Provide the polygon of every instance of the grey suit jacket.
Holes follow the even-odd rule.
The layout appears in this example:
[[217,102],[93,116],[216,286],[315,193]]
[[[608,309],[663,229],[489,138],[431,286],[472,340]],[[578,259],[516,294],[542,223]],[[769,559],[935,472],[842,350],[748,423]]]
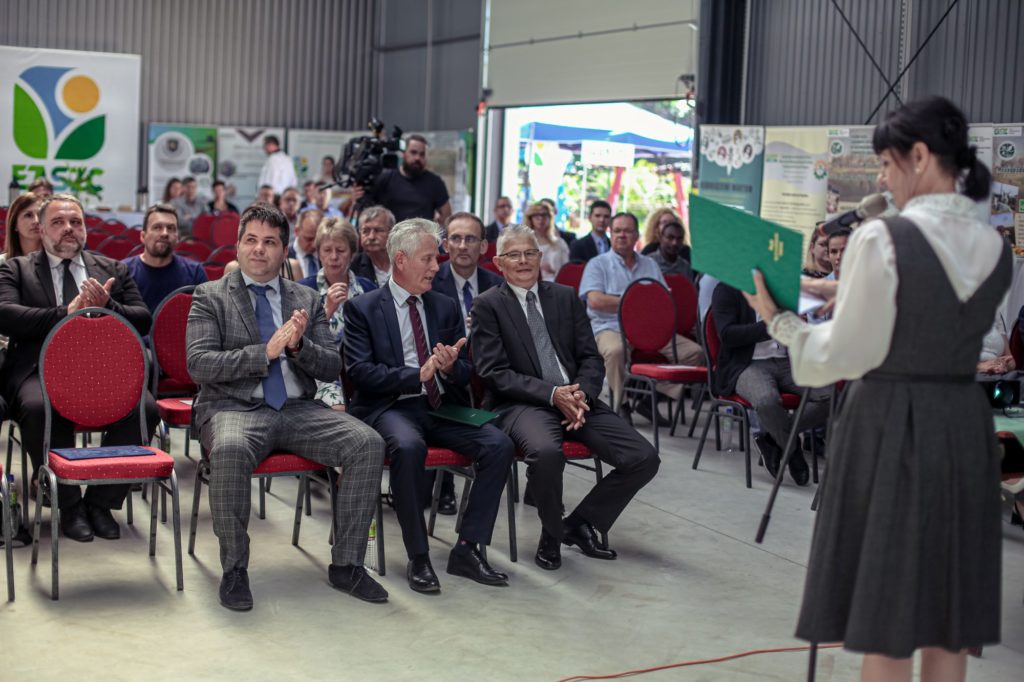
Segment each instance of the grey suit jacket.
[[[251,397],[253,392],[268,372],[269,365],[250,296],[239,270],[219,280],[199,285],[195,290],[187,327],[187,368],[194,382],[201,387],[193,406],[196,426],[200,427],[219,410],[243,411],[254,409],[264,403]],[[315,380],[334,381],[341,373],[341,358],[334,344],[318,292],[281,277],[281,303],[283,320],[287,320],[294,309],[306,309],[310,318],[300,350],[288,358],[289,364],[301,387],[303,398],[312,399],[316,389]]]

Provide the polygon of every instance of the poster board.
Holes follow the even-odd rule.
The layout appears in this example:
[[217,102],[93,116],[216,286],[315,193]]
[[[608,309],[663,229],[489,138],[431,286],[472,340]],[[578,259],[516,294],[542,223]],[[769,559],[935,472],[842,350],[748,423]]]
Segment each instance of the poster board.
[[172,178],[182,179],[191,176],[197,180],[199,194],[208,198],[212,196],[212,186],[217,160],[217,127],[167,123],[153,123],[148,126],[147,136],[148,158],[148,189],[153,202],[161,200],[167,182]]
[[217,132],[217,171],[216,178],[225,182],[227,198],[241,210],[255,201],[259,176],[267,157],[263,150],[263,138],[268,135],[274,135],[280,140],[283,148],[285,141],[285,128],[274,128],[218,127]]
[[825,215],[828,181],[828,129],[823,127],[767,127],[765,134],[765,150],[760,217],[803,232],[806,236],[812,231],[816,223],[824,219]]
[[731,126],[701,125],[700,130],[700,195],[721,204],[742,210],[756,216],[760,208],[764,154],[764,128],[760,126]]
[[26,189],[37,178],[46,177],[58,192],[76,194],[86,207],[133,208],[137,191],[139,108],[141,57],[137,55],[11,47],[1,46],[0,52],[0,180],[6,188],[13,180]]
[[830,220],[842,213],[854,209],[864,197],[878,192],[878,175],[881,169],[881,163],[872,146],[872,136],[875,126],[848,126],[828,129],[828,175],[825,211],[825,220]]
[[991,202],[991,223],[1007,233],[1016,245],[1024,245],[1024,125],[993,125],[992,148],[992,170],[993,180]]

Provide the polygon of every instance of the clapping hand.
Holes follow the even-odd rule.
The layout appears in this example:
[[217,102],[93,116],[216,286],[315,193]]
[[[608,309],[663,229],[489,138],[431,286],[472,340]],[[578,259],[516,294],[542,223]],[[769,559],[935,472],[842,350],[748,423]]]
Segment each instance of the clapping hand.
[[110,278],[103,284],[94,278],[87,278],[82,284],[80,292],[78,296],[68,304],[68,314],[73,313],[81,309],[89,307],[105,307],[109,301],[110,295],[114,282],[114,278]]
[[295,309],[288,323],[291,325],[291,334],[286,347],[293,352],[297,351],[300,347],[304,333],[308,325],[309,320],[309,316],[307,311],[303,309]]
[[437,370],[446,374],[450,372],[459,355],[460,351],[465,344],[467,340],[464,336],[453,345],[449,346],[439,343],[434,347],[431,359],[434,361]]

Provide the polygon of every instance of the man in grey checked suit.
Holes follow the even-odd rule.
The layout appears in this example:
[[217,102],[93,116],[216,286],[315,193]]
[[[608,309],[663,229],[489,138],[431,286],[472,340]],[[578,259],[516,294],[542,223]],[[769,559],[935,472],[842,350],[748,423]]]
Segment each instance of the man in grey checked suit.
[[361,421],[314,401],[315,380],[332,381],[340,375],[341,365],[317,292],[278,276],[286,254],[288,223],[282,212],[264,202],[250,207],[241,215],[237,257],[240,270],[196,288],[187,328],[187,368],[201,389],[193,407],[201,442],[211,461],[210,505],[224,573],[219,590],[220,603],[233,611],[253,608],[247,573],[250,540],[246,532],[250,510],[251,471],[274,450],[285,450],[330,467],[343,467],[344,473],[337,495],[334,544],[328,578],[332,586],[369,602],[387,601],[387,592],[367,574],[362,565],[368,538],[367,531],[379,493],[385,447],[379,435]]

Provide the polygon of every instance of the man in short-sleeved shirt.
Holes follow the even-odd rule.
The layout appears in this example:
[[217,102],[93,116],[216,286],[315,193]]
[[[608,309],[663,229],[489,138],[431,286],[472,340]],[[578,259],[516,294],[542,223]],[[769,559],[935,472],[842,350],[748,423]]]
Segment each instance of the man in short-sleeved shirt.
[[208,280],[206,273],[200,264],[174,254],[178,239],[177,216],[173,207],[167,204],[158,203],[147,209],[141,234],[143,253],[123,260],[150,311],[154,312],[164,298],[170,293],[183,286],[202,284]]
[[[437,175],[426,169],[426,139],[418,135],[410,135],[407,139],[400,169],[383,172],[373,186],[372,194],[378,204],[385,206],[393,213],[397,222],[412,218],[421,218],[444,223],[451,214],[448,191],[442,179]],[[353,192],[354,199],[362,195],[358,192]]]
[[[611,251],[590,260],[585,268],[579,290],[580,296],[587,305],[587,311],[599,350],[605,361],[607,382],[612,393],[612,407],[618,411],[621,404],[625,370],[625,358],[618,316],[620,298],[632,282],[642,278],[651,278],[664,285],[665,281],[660,268],[654,260],[638,253],[634,249],[639,236],[638,221],[631,213],[619,213],[611,219]],[[703,355],[699,344],[677,334],[674,341],[679,364],[703,365]],[[680,391],[678,385],[658,390],[675,399],[679,399]],[[640,414],[646,416],[650,409],[646,401],[641,401],[638,407]],[[660,351],[670,362],[672,358],[671,343]]]

